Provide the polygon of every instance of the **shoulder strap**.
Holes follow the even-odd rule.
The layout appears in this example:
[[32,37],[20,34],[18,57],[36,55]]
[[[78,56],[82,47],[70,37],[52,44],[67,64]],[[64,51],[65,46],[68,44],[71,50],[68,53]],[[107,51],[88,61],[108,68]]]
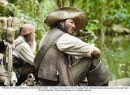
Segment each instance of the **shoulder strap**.
[[24,38],[21,39],[22,36],[20,36],[15,40],[18,40],[14,42],[14,44],[15,48],[22,43],[26,43],[24,42],[26,41],[22,40]]
[[19,43],[15,45],[15,48],[22,43],[25,43],[21,41],[20,43],[19,41]]
[[40,67],[40,64],[43,58],[47,51],[50,47],[56,40],[57,39],[63,34],[64,34],[64,32],[58,29],[54,29],[50,31],[49,31],[47,35],[50,35],[46,37],[44,42],[43,42],[42,46],[38,52],[34,60],[34,62],[36,70]]

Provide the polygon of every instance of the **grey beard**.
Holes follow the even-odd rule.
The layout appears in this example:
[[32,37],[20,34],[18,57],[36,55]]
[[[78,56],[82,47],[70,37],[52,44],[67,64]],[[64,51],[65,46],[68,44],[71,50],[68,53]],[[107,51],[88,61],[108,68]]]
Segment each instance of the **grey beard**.
[[36,51],[36,41],[35,38],[30,46],[31,49],[34,54]]

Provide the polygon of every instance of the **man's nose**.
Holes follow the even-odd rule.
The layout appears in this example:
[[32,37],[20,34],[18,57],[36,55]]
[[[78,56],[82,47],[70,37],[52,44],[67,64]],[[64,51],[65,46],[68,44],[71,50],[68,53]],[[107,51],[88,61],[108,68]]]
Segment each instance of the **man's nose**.
[[76,27],[74,23],[73,26],[74,29]]
[[76,26],[75,25],[74,23],[73,26],[74,30]]

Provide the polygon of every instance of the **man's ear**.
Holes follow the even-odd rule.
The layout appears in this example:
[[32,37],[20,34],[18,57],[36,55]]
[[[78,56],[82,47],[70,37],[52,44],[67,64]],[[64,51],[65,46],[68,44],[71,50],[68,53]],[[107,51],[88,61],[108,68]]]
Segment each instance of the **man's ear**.
[[60,21],[62,22],[59,22],[63,28],[64,26],[64,21]]

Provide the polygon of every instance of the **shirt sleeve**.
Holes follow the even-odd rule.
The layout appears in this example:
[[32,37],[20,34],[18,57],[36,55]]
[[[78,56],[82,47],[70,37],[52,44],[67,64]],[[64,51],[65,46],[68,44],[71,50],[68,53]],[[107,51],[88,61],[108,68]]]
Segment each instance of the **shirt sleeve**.
[[86,43],[79,39],[66,33],[64,34],[60,37],[56,43],[57,46],[59,50],[64,52],[68,54],[74,55],[80,57],[91,57],[91,53],[93,52],[94,44],[92,44]]
[[34,55],[30,47],[27,43],[21,43],[21,44],[17,46],[16,50],[18,54],[19,58],[20,58],[26,62],[33,65],[35,55],[34,57]]

